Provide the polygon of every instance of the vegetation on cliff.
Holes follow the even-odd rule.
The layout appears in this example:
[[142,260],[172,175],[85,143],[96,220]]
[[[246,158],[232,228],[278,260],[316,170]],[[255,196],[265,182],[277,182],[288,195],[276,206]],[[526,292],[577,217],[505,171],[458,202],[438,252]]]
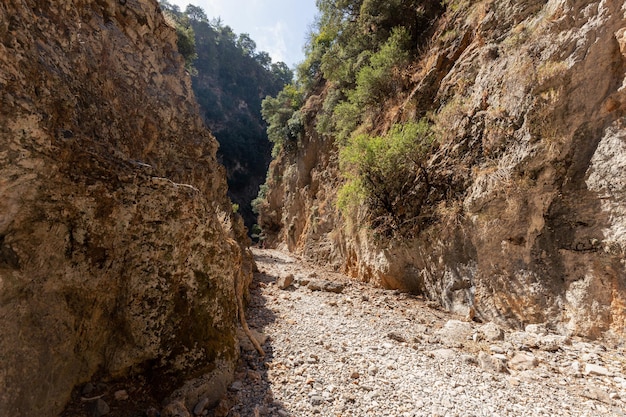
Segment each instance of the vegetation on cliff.
[[[275,145],[275,156],[280,152],[296,155],[299,136],[303,133],[305,100],[317,95],[321,103],[315,110],[313,126],[317,134],[334,141],[340,150],[340,169],[345,182],[339,193],[337,204],[348,216],[358,217],[383,234],[412,232],[419,224],[421,211],[431,192],[423,161],[434,143],[429,120],[415,117],[411,120],[397,121],[383,128],[383,118],[391,106],[398,105],[394,100],[410,86],[410,69],[425,43],[434,18],[442,9],[442,4],[433,1],[321,0],[317,3],[320,14],[308,41],[306,60],[298,67],[296,83],[288,86],[275,98],[268,98],[263,104],[263,115],[269,125],[270,139]],[[261,207],[265,196],[261,195],[255,204]]]
[[257,194],[264,180],[271,158],[271,146],[266,131],[267,127],[261,115],[261,102],[267,96],[274,96],[287,84],[291,83],[294,74],[283,61],[274,63],[268,53],[256,50],[256,44],[247,33],[237,34],[219,18],[209,19],[202,8],[189,4],[184,11],[166,1],[161,1],[161,6],[171,18],[177,30],[179,51],[183,54],[192,77],[193,88],[206,123],[220,144],[218,156],[227,171],[230,198],[235,204],[249,229],[257,222],[250,203]]

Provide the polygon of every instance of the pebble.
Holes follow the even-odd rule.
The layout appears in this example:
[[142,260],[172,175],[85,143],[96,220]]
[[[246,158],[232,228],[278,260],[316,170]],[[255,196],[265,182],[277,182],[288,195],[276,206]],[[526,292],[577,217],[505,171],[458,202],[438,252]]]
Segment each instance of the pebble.
[[110,407],[103,399],[99,398],[93,402],[91,406],[91,416],[96,417],[101,417],[107,415],[110,411]]
[[[227,417],[264,415],[286,417],[404,416],[408,417],[453,416],[601,416],[618,417],[626,407],[626,380],[623,376],[623,365],[624,347],[601,348],[599,343],[552,334],[544,324],[530,325],[522,332],[504,329],[490,323],[480,325],[433,308],[419,298],[393,291],[382,290],[354,281],[334,272],[314,272],[306,264],[282,252],[254,249],[254,253],[266,255],[257,259],[260,268],[267,276],[257,276],[256,280],[270,284],[283,274],[294,274],[301,286],[284,293],[275,285],[260,285],[251,292],[252,302],[248,314],[258,331],[269,336],[266,345],[268,356],[264,359],[249,351],[242,361],[239,379],[228,389],[233,405],[228,412]],[[340,283],[341,295],[322,289],[332,282]],[[307,288],[300,277],[311,277]]]

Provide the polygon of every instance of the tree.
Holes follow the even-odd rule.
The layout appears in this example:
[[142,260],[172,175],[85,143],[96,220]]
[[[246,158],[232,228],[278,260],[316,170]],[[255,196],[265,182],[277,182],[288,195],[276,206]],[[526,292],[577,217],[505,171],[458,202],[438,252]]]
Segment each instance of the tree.
[[185,8],[185,13],[189,18],[190,19],[194,21],[204,22],[208,21],[207,15],[206,14],[202,8],[190,4]]
[[290,84],[293,80],[293,72],[283,61],[271,64],[271,72],[277,81],[285,85]]
[[248,33],[243,33],[239,35],[237,43],[237,47],[242,50],[245,55],[253,57],[256,49],[256,44],[250,37]]

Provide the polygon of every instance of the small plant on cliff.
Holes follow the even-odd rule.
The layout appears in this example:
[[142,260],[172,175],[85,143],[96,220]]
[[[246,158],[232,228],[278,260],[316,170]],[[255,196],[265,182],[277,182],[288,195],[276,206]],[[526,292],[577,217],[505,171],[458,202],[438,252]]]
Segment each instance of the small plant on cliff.
[[340,167],[347,182],[339,192],[337,204],[342,211],[353,211],[360,207],[364,207],[369,221],[378,230],[385,233],[409,230],[417,224],[422,207],[427,200],[429,193],[428,175],[425,166],[427,154],[433,142],[433,135],[427,121],[423,120],[417,123],[395,124],[386,135],[372,137],[364,134],[353,136],[340,151]]
[[[161,0],[160,4],[165,16],[167,23],[176,30],[177,36],[177,44],[179,52],[183,57],[185,61],[185,67],[190,73],[195,74],[194,62],[197,58],[195,38],[194,30],[191,26],[189,15],[180,11],[179,7],[171,4],[167,1]],[[196,16],[195,8],[202,12],[202,9],[193,7],[190,10],[194,11],[193,16]]]

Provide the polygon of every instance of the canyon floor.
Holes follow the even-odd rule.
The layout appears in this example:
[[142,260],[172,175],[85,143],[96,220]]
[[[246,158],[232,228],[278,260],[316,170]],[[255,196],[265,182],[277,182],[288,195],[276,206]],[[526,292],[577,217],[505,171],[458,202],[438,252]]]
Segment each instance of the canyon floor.
[[[254,249],[259,270],[251,290],[252,299],[248,312],[248,322],[263,344],[266,355],[262,359],[244,337],[242,343],[243,352],[234,383],[230,386],[228,396],[212,411],[195,410],[199,414],[218,416],[447,416],[626,416],[625,344],[621,341],[589,341],[552,334],[540,325],[530,325],[523,331],[503,330],[493,324],[478,323],[438,310],[435,305],[417,296],[375,288],[335,273],[321,270],[279,251]],[[291,274],[295,281],[288,286]]]

